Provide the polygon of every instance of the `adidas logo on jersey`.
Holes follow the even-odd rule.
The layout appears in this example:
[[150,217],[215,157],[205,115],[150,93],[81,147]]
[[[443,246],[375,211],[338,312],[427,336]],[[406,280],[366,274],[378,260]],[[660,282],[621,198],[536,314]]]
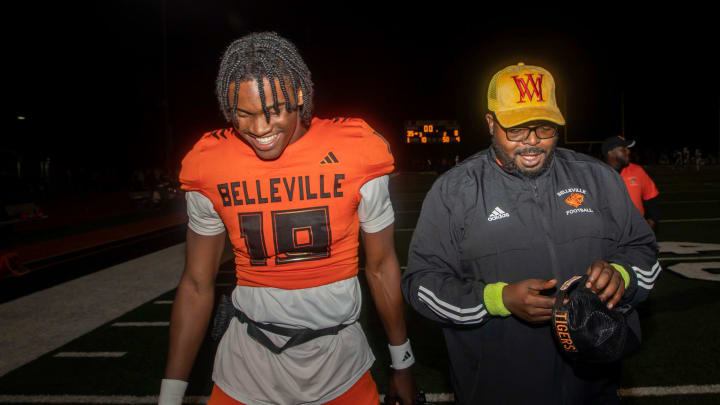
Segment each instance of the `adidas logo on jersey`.
[[492,212],[488,218],[488,221],[494,221],[500,219],[509,217],[509,214],[505,212],[497,206]]
[[320,164],[324,164],[339,163],[339,161],[333,153],[334,152],[330,152],[325,156],[324,160],[321,161]]

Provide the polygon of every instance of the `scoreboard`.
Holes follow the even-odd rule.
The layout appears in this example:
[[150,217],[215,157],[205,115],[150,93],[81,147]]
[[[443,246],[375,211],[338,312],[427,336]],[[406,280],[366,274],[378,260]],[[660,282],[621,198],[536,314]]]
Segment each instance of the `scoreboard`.
[[456,121],[447,121],[443,120],[437,121],[425,121],[420,120],[416,121],[405,121],[406,144],[413,144],[417,143],[422,144],[455,144],[460,143],[461,139],[460,134],[459,127]]

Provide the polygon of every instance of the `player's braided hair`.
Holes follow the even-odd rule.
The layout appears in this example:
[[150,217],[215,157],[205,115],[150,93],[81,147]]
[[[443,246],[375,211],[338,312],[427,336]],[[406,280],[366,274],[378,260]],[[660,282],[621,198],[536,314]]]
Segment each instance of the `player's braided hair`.
[[[237,125],[235,111],[237,106],[239,86],[241,82],[256,79],[261,103],[268,123],[270,119],[270,109],[266,104],[266,98],[263,85],[263,78],[268,78],[272,84],[277,77],[283,95],[286,101],[285,108],[288,112],[298,108],[297,101],[293,106],[288,96],[289,91],[297,94],[297,89],[302,89],[303,105],[300,111],[301,120],[307,128],[310,124],[313,108],[313,85],[310,72],[294,45],[289,41],[273,32],[262,32],[249,34],[231,43],[226,50],[222,58],[216,84],[216,93],[221,110],[227,120]],[[277,91],[275,86],[271,85],[273,103],[272,107],[275,112],[279,112]],[[230,85],[235,82],[235,90],[231,105],[228,95]]]

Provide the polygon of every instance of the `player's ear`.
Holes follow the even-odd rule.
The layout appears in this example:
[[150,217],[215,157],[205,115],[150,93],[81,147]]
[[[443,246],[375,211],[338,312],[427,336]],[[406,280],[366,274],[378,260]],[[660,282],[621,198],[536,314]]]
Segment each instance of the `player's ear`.
[[303,105],[303,97],[302,88],[298,88],[297,93],[297,106],[299,107]]

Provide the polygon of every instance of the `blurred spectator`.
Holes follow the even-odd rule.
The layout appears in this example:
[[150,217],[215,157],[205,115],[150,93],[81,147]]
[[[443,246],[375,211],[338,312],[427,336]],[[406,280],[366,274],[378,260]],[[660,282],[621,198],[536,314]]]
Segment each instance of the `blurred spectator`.
[[624,181],[631,199],[653,230],[660,216],[658,200],[659,193],[654,183],[641,166],[630,162],[630,147],[634,146],[635,141],[629,141],[620,136],[613,136],[605,139],[602,145],[602,155],[605,162],[619,172]]
[[673,152],[674,168],[680,168],[682,165],[682,153],[680,150],[676,150]]

